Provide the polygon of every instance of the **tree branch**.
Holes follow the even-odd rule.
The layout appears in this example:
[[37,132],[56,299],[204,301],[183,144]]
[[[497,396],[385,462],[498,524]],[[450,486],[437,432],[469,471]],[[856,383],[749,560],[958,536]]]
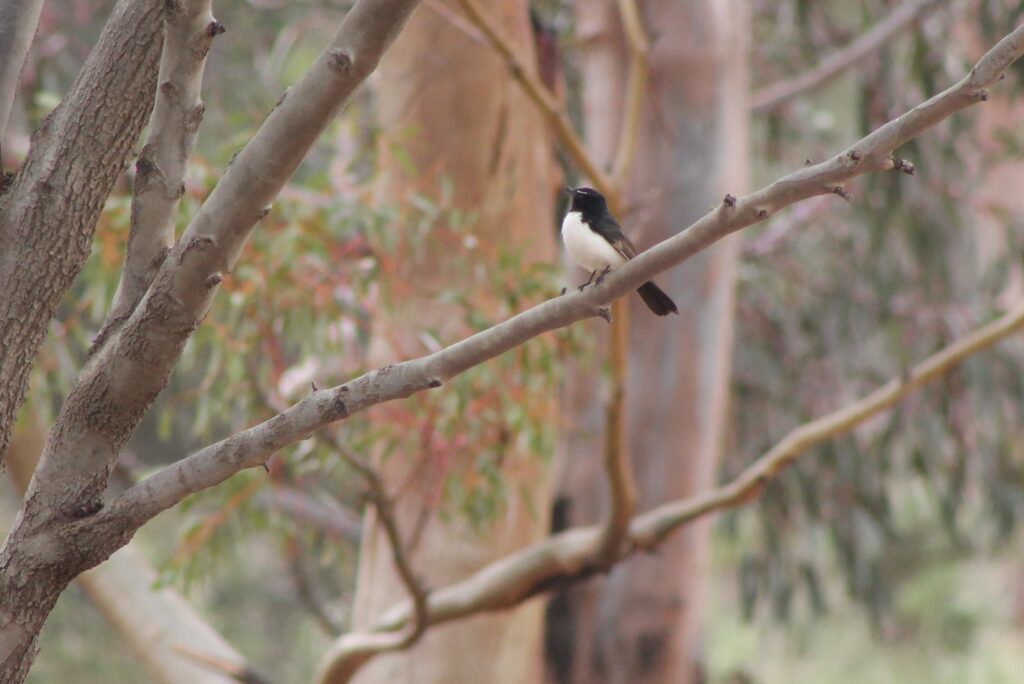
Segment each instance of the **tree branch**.
[[322,661],[317,680],[327,682],[337,679],[346,680],[363,663],[380,653],[407,649],[420,639],[428,626],[428,605],[429,595],[414,571],[399,530],[392,502],[380,477],[372,466],[349,448],[332,437],[321,434],[322,438],[330,444],[364,479],[368,487],[368,497],[373,504],[385,532],[399,578],[409,594],[412,607],[412,618],[402,630],[390,632],[357,644],[355,649],[344,648],[336,653],[332,648]]
[[826,57],[813,68],[795,77],[765,86],[752,94],[750,100],[751,111],[755,114],[765,114],[781,107],[793,99],[828,82],[874,53],[903,29],[916,22],[929,6],[936,4],[936,0],[905,0],[884,19],[846,46]]
[[729,234],[767,219],[772,213],[809,197],[830,194],[835,186],[866,173],[902,168],[901,160],[894,159],[891,151],[954,113],[989,97],[986,87],[999,80],[1003,71],[1024,53],[1024,25],[995,45],[960,82],[879,128],[828,161],[801,168],[744,197],[726,196],[722,203],[685,230],[647,250],[608,275],[600,285],[546,301],[499,324],[427,356],[377,369],[336,387],[315,392],[267,421],[235,434],[169,466],[127,490],[113,504],[93,518],[93,522],[130,530],[191,494],[215,485],[242,469],[261,465],[275,450],[307,436],[330,422],[347,418],[371,406],[442,386],[442,382],[542,334],[598,314],[608,303],[632,291],[657,274],[680,263]]
[[[296,85],[284,97],[228,169],[161,268],[144,298],[118,332],[87,362],[60,410],[16,523],[0,550],[0,678],[23,679],[31,663],[41,626],[61,591],[76,574],[95,565],[125,543],[137,527],[105,528],[97,518],[118,453],[168,379],[185,344],[204,317],[217,286],[232,269],[247,238],[321,132],[377,64],[417,4],[417,0],[358,0],[325,50]],[[61,106],[42,128],[45,141],[67,121],[84,125],[63,133],[71,140],[103,140],[116,131],[107,148],[92,152],[89,146],[57,159],[29,159],[15,180],[11,202],[0,219],[0,320],[17,322],[0,328],[0,448],[6,440],[11,419],[24,394],[24,379],[60,294],[89,251],[90,239],[77,246],[80,258],[69,272],[59,271],[67,260],[53,258],[36,246],[40,240],[68,242],[63,225],[52,226],[40,221],[14,221],[20,232],[10,230],[12,217],[57,211],[59,218],[90,221],[86,239],[110,188],[93,195],[93,179],[48,175],[62,163],[90,167],[128,148],[124,133],[133,122],[92,121],[81,112]],[[124,55],[136,57],[141,42],[158,54],[160,33],[145,41],[153,19],[144,13],[155,4],[162,12],[163,0],[123,0],[105,35],[114,27]],[[120,63],[109,55],[96,88],[100,93],[125,84],[109,74],[110,65]],[[60,273],[49,293],[38,293],[39,274]],[[66,254],[70,248],[60,242],[50,245],[52,255]],[[26,193],[37,180],[45,202]],[[149,94],[157,71],[154,65],[148,72]],[[123,23],[124,16],[134,17],[139,25]],[[115,175],[102,164],[98,175]],[[29,344],[16,338],[30,331]],[[26,326],[22,321],[29,313],[35,318]]]
[[627,79],[625,113],[614,159],[613,177],[619,188],[623,187],[632,167],[647,88],[649,66],[648,62],[649,46],[635,0],[616,0],[630,53],[630,65]]
[[133,191],[130,230],[121,277],[109,314],[92,346],[92,354],[128,318],[149,287],[174,242],[176,209],[184,192],[184,178],[186,166],[194,148],[204,109],[200,96],[206,58],[214,37],[225,31],[224,26],[212,18],[210,0],[181,0],[167,3],[164,42],[154,108],[149,121],[149,138],[137,160]]
[[[231,270],[246,239],[318,136],[375,66],[416,5],[416,0],[360,0],[347,14],[334,38],[300,81],[293,86],[227,170],[158,273],[149,291],[116,335],[90,359],[64,403],[38,469],[35,490],[31,491],[25,506],[26,516],[44,512],[70,514],[96,506],[105,489],[107,474],[125,440],[163,387],[185,344],[206,313],[216,287]],[[85,449],[92,455],[86,459],[72,457]]]
[[164,0],[121,0],[116,6],[99,39],[67,95],[33,135],[31,151],[0,202],[0,309],[0,399],[0,461],[10,436],[14,414],[24,398],[27,378],[57,306],[89,254],[98,216],[147,119],[153,102],[158,59],[161,47]]
[[[967,358],[982,351],[1024,327],[1024,304],[997,320],[982,327],[918,364],[907,375],[897,378],[856,402],[793,430],[730,483],[699,495],[661,505],[633,519],[630,529],[627,555],[651,550],[686,523],[715,511],[741,506],[757,498],[767,482],[812,447],[838,435],[845,434],[864,421],[888,409],[913,392],[943,376]],[[603,568],[600,558],[602,529],[595,526],[571,529],[491,563],[464,580],[430,594],[427,616],[430,626],[479,614],[513,607],[538,594],[591,577]],[[385,613],[371,632],[344,634],[331,649],[332,654],[360,653],[360,644],[375,642],[384,635],[403,629],[410,618],[410,605],[401,603]],[[337,663],[337,670],[352,674],[370,658],[354,658],[348,663]],[[318,684],[343,684],[348,678],[320,679]]]
[[[0,6],[0,160],[2,160],[2,146],[10,115],[17,93],[22,71],[37,28],[43,2],[42,0],[5,0]],[[3,171],[0,165],[0,177]]]
[[459,0],[472,24],[485,35],[490,43],[508,63],[513,76],[549,122],[563,146],[576,164],[600,192],[605,195],[613,209],[618,206],[618,193],[612,180],[591,158],[568,117],[553,94],[532,73],[525,63],[520,59],[518,50],[502,33],[494,21],[479,4],[476,0]]

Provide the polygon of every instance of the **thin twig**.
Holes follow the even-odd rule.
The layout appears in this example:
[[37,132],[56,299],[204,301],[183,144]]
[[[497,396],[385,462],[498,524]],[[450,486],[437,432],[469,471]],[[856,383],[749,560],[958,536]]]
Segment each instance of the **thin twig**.
[[625,416],[625,385],[628,366],[629,326],[629,309],[624,299],[615,303],[614,316],[610,339],[609,354],[611,363],[610,394],[605,410],[605,439],[603,453],[603,467],[609,490],[608,510],[603,521],[601,544],[598,554],[599,562],[607,567],[613,565],[624,551],[623,542],[628,532],[629,522],[635,512],[636,494],[635,479],[629,455]]
[[493,46],[505,59],[509,65],[512,75],[548,120],[566,151],[598,190],[608,199],[613,211],[619,204],[619,195],[611,178],[594,161],[587,152],[582,141],[576,133],[568,116],[560,106],[554,95],[537,79],[519,56],[520,52],[503,34],[495,22],[475,0],[459,0],[470,20],[488,39]]
[[930,5],[935,4],[936,0],[907,0],[898,6],[884,19],[843,48],[827,56],[813,68],[795,77],[765,86],[752,94],[750,100],[751,111],[756,114],[764,114],[777,109],[793,99],[828,82],[869,56],[875,53],[898,33],[918,20],[923,13]]
[[392,642],[383,641],[376,644],[375,651],[380,652],[406,649],[418,641],[427,628],[427,603],[429,593],[414,571],[399,530],[393,504],[379,475],[370,463],[341,441],[322,430],[320,437],[335,450],[352,467],[362,476],[368,487],[368,497],[375,508],[388,540],[396,570],[413,604],[413,619],[403,633],[395,634]]
[[485,35],[472,24],[454,10],[439,0],[424,0],[423,5],[437,14],[455,28],[477,43],[490,46],[491,44]]

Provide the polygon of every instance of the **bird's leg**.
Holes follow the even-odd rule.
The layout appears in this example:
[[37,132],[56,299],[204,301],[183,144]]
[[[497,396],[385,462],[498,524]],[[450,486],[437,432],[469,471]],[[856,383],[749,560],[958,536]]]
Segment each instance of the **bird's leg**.
[[582,291],[589,285],[590,285],[594,278],[597,273],[595,269],[590,275],[590,276],[586,282],[578,287],[578,291]]
[[600,285],[603,280],[607,274],[611,271],[611,265],[605,267],[597,278],[595,285]]

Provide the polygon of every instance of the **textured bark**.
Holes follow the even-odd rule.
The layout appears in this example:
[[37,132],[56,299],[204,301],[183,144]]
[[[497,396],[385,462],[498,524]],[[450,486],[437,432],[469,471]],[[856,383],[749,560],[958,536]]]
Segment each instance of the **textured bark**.
[[[681,3],[660,2],[646,5],[642,14],[645,26],[657,28],[650,54],[650,83],[638,138],[637,161],[625,187],[626,207],[638,207],[623,221],[641,248],[670,236],[706,210],[707,200],[745,187],[745,143],[744,14],[735,2]],[[679,321],[653,317],[632,298],[627,413],[628,448],[636,468],[640,510],[713,487],[725,411],[731,346],[736,243],[724,241],[662,278],[662,285],[680,307]],[[707,528],[699,524],[690,526],[663,546],[657,556],[642,557],[614,569],[606,579],[554,598],[549,609],[549,680],[560,682],[698,682],[699,624],[703,593],[701,583],[707,555]],[[598,156],[610,155],[621,124],[627,52],[613,2],[580,8],[581,34],[597,36],[584,51],[584,106],[588,135]],[[592,522],[601,510],[605,494],[597,488],[592,455],[600,448],[592,442],[601,417],[589,377],[574,378],[569,399],[580,412],[566,448],[565,524]],[[679,445],[689,445],[687,459],[679,459]]]
[[[494,280],[482,269],[495,268],[501,254],[525,249],[524,268],[537,261],[550,263],[557,255],[553,228],[554,166],[546,123],[513,79],[503,59],[491,48],[476,42],[433,11],[416,17],[381,66],[380,124],[390,137],[381,147],[385,157],[379,195],[385,203],[404,203],[416,192],[438,198],[440,177],[450,178],[456,208],[474,213],[471,231],[478,243],[473,252],[436,239],[401,258],[386,316],[377,322],[386,342],[372,352],[372,364],[422,354],[421,332],[428,329],[443,340],[455,339],[469,332],[462,310],[438,297],[443,290],[462,292],[478,310],[496,315],[504,293],[492,291]],[[541,622],[540,606],[534,605],[506,615],[482,617],[433,631],[406,653],[382,655],[353,678],[358,683],[485,681],[497,683],[536,681],[539,675]],[[513,436],[501,461],[507,497],[497,518],[482,535],[459,520],[430,519],[411,552],[412,563],[429,587],[443,586],[468,575],[493,560],[544,537],[544,511],[548,504],[548,477],[542,457],[517,444]],[[355,608],[357,629],[370,626],[379,614],[407,594],[394,572],[390,550],[379,522],[370,511],[364,531]],[[417,439],[410,439],[384,466],[390,490],[402,490],[396,503],[399,526],[407,538],[412,537],[425,505],[436,497],[438,484],[429,477],[408,477],[410,462],[416,458]],[[488,6],[531,68],[536,62],[526,1],[503,0]],[[452,454],[453,477],[469,477],[474,468],[473,446]],[[530,415],[549,415],[554,406],[550,395],[536,394],[524,398],[522,409]],[[403,147],[417,172],[410,174],[386,154],[392,145]],[[405,283],[415,283],[415,292],[399,292]],[[524,486],[533,500],[523,502]]]
[[[119,450],[165,383],[184,345],[205,314],[216,287],[233,266],[248,235],[320,133],[368,75],[416,5],[415,0],[362,0],[349,12],[328,48],[282,101],[230,167],[159,272],[149,292],[115,336],[87,363],[62,407],[28,491],[20,517],[0,551],[0,682],[21,682],[31,662],[40,628],[60,592],[76,574],[97,564],[126,543],[147,517],[137,510],[130,516],[95,517]],[[9,209],[48,211],[51,204],[24,203],[25,185],[35,178],[44,188],[80,189],[67,209],[77,218],[93,208],[98,212],[109,186],[99,198],[84,190],[95,186],[95,179],[81,177],[92,158],[65,157],[77,150],[58,147],[52,155],[27,163],[14,187]],[[72,141],[90,136],[82,111],[60,110],[44,124],[41,140],[45,140],[67,120],[80,125],[65,136]],[[156,32],[147,42],[139,26],[120,24],[136,3],[108,23],[120,32],[119,39],[130,45],[158,45],[162,25],[156,12]],[[14,283],[42,281],[38,274],[26,279],[19,255],[25,249],[5,236],[2,268],[18,276]],[[117,64],[115,57],[102,53],[94,70]],[[89,247],[87,238],[70,250],[84,259]],[[51,170],[71,166],[72,177],[54,178]],[[25,379],[5,365],[0,376]],[[152,93],[155,64],[151,64],[148,87]],[[100,158],[111,152],[98,150]]]
[[118,3],[104,31],[66,97],[33,135],[31,152],[0,201],[0,315],[0,457],[2,461],[16,411],[24,397],[28,375],[56,307],[88,256],[98,216],[116,179],[123,169],[152,106],[162,34],[163,0],[123,0]]
[[2,145],[26,58],[37,28],[43,0],[5,0],[0,6],[0,159],[2,159]]
[[[130,544],[103,564],[78,576],[76,581],[120,635],[159,684],[228,684],[237,680],[190,659],[186,654],[202,655],[241,672],[249,671],[248,663],[211,626],[200,618],[178,592],[168,588],[153,589],[157,573]],[[35,415],[24,416],[12,439],[9,451],[8,471],[17,492],[24,492],[45,443],[46,431],[42,421]],[[6,528],[9,521],[0,520],[0,529]]]

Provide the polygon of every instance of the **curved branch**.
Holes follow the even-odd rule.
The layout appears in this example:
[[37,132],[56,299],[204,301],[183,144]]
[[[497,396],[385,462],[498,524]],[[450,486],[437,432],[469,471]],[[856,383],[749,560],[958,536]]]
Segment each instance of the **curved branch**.
[[[661,505],[634,518],[630,526],[628,555],[651,550],[685,524],[715,511],[737,507],[757,499],[765,484],[811,447],[844,433],[893,406],[913,392],[943,376],[967,358],[982,351],[1024,327],[1024,304],[954,343],[914,367],[907,375],[897,378],[858,401],[793,430],[730,483],[699,495]],[[601,530],[597,526],[567,530],[488,565],[462,581],[434,592],[427,603],[430,626],[479,614],[513,607],[536,595],[589,578],[601,570],[600,551]],[[362,647],[404,628],[411,618],[411,608],[406,602],[386,611],[371,632],[346,634],[337,640],[328,653],[338,671],[350,675],[369,660],[366,656],[345,662],[340,659],[349,654],[364,654]],[[349,679],[320,679],[319,684],[341,684]]]
[[898,6],[884,19],[843,48],[827,56],[813,68],[795,77],[765,86],[751,94],[750,109],[755,114],[765,114],[781,107],[793,99],[828,82],[877,51],[880,47],[908,26],[916,22],[930,5],[936,4],[936,0],[907,0]]

